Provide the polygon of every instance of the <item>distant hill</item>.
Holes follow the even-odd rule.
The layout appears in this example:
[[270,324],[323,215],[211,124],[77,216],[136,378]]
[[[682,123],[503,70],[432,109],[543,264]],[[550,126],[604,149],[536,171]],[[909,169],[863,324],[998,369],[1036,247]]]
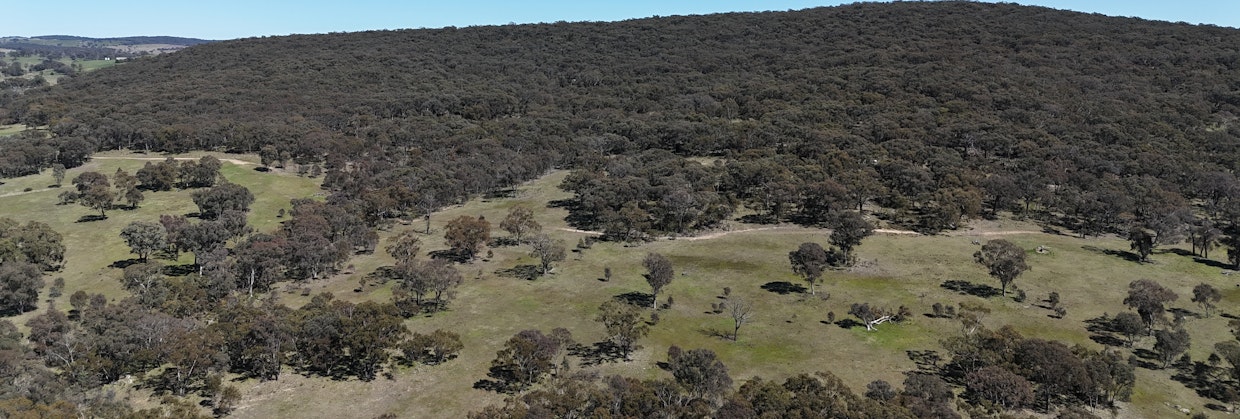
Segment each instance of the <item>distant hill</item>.
[[190,46],[211,42],[211,40],[165,36],[144,36],[105,38],[94,38],[65,35],[49,35],[33,37],[20,37],[14,36],[0,37],[0,50],[16,51],[23,55],[56,58],[99,59],[105,57],[126,57],[171,52]]

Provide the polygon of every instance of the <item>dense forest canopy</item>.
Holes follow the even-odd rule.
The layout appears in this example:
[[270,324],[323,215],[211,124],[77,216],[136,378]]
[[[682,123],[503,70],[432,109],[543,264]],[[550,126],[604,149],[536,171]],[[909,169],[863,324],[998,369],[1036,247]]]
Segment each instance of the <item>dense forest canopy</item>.
[[[911,210],[905,221],[931,231],[955,226],[959,217],[1035,203],[1059,210],[1073,227],[1093,231],[1118,230],[1123,219],[1157,211],[1138,208],[1086,211],[1124,196],[1136,206],[1150,195],[1209,199],[1211,179],[1233,184],[1240,151],[1236,122],[1240,101],[1240,30],[1110,17],[1007,4],[960,2],[908,2],[889,4],[860,4],[789,12],[653,18],[611,23],[565,23],[284,36],[210,43],[64,81],[61,86],[3,94],[0,115],[6,122],[48,127],[54,140],[19,139],[4,141],[3,174],[28,173],[58,161],[72,167],[83,149],[123,148],[175,152],[198,149],[268,152],[272,160],[322,165],[340,201],[354,201],[367,192],[387,190],[397,213],[501,188],[555,166],[577,167],[601,177],[591,190],[633,189],[654,230],[675,231],[709,226],[726,214],[726,204],[740,202],[772,219],[819,220],[822,212],[853,201]],[[660,186],[642,178],[665,177],[666,158],[724,156],[723,164]],[[585,196],[575,209],[584,227],[615,225],[623,208],[591,204]],[[654,200],[673,191],[689,198],[691,215]],[[625,159],[607,158],[653,149],[672,152]]]

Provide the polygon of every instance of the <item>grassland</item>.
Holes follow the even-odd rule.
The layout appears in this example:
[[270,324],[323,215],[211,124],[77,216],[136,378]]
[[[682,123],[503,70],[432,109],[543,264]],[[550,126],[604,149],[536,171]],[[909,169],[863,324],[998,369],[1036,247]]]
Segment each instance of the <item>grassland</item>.
[[[981,302],[993,310],[983,321],[991,328],[1012,325],[1025,334],[1101,349],[1085,329],[1085,320],[1120,312],[1128,282],[1141,278],[1156,279],[1181,295],[1172,306],[1197,311],[1190,299],[1192,286],[1205,281],[1225,291],[1222,310],[1235,312],[1240,296],[1234,280],[1220,274],[1220,269],[1172,251],[1157,252],[1149,264],[1136,264],[1120,256],[1128,243],[1113,237],[1083,239],[1041,232],[1040,226],[1012,221],[974,222],[975,229],[938,236],[879,234],[866,240],[858,250],[861,263],[850,272],[830,272],[818,295],[768,292],[762,285],[780,282],[801,284],[788,268],[787,253],[804,241],[826,242],[825,231],[793,226],[730,225],[731,230],[703,238],[662,239],[635,247],[600,242],[581,253],[574,252],[549,275],[532,281],[501,275],[502,270],[534,262],[524,246],[494,248],[492,257],[459,266],[467,279],[447,312],[410,319],[406,324],[417,333],[444,328],[461,334],[465,347],[459,358],[438,366],[400,367],[372,382],[343,381],[285,373],[279,381],[240,381],[245,396],[236,417],[283,417],[313,414],[325,417],[372,417],[388,412],[407,417],[458,417],[489,403],[502,403],[504,396],[473,388],[506,339],[522,329],[566,327],[585,345],[603,340],[603,329],[592,320],[600,303],[625,293],[650,291],[641,276],[640,261],[648,251],[666,254],[676,266],[676,278],[662,293],[676,299],[629,362],[608,362],[574,367],[646,378],[665,376],[655,363],[664,360],[667,347],[708,348],[718,352],[738,382],[756,376],[777,380],[797,372],[832,371],[856,390],[876,378],[899,383],[903,372],[916,368],[906,350],[941,350],[940,339],[960,332],[957,321],[924,316],[934,303]],[[186,191],[155,193],[136,211],[111,211],[108,221],[75,223],[91,211],[79,206],[56,206],[49,172],[0,184],[0,205],[8,217],[46,221],[67,237],[70,262],[61,274],[69,281],[65,296],[80,288],[122,297],[111,262],[131,257],[116,234],[126,222],[194,210]],[[484,216],[496,225],[513,205],[533,207],[544,231],[573,245],[588,234],[567,229],[564,209],[547,207],[547,202],[568,197],[555,187],[567,173],[556,172],[518,188],[514,197],[472,201],[432,215],[430,234],[423,237],[424,251],[442,249],[442,225],[458,215]],[[1015,282],[1030,298],[1025,302],[960,294],[940,286],[948,279],[997,286],[971,258],[978,247],[972,241],[1003,237],[1027,249],[1031,269]],[[247,186],[258,196],[250,221],[262,230],[276,226],[275,212],[293,198],[319,193],[314,180],[278,173],[259,173],[249,165],[225,164],[224,173],[230,180]],[[1198,409],[1208,403],[1161,371],[1140,369],[1133,401],[1120,412],[1120,417],[1166,417],[1175,404]],[[313,293],[328,292],[352,301],[389,299],[390,285],[369,283],[358,291],[360,279],[392,260],[380,252],[352,259],[353,272],[310,283]],[[826,323],[828,311],[843,319],[854,301],[894,308],[905,304],[916,314],[910,322],[883,325],[873,332]],[[720,337],[732,327],[726,315],[708,313],[711,303],[720,301],[724,286],[755,303],[757,316],[736,342]],[[1212,344],[1227,337],[1226,318],[1189,319],[1193,359],[1205,359]],[[138,155],[102,154],[86,167],[70,170],[69,178],[83,170],[135,170],[142,165]],[[1069,313],[1061,320],[1038,303],[1051,291],[1058,291]],[[383,243],[402,230],[424,228],[420,220],[381,232]],[[302,294],[279,292],[281,301],[296,308],[308,300]],[[143,397],[142,392],[120,384],[122,393]],[[602,281],[604,267],[613,269],[612,281]],[[1032,252],[1039,245],[1050,249],[1049,253]],[[1148,338],[1137,347],[1153,346]]]
[[[982,302],[994,311],[984,320],[989,327],[1012,325],[1025,334],[1101,349],[1088,335],[1084,320],[1122,311],[1127,282],[1140,278],[1156,279],[1181,294],[1174,306],[1192,310],[1191,287],[1205,281],[1227,291],[1222,307],[1236,307],[1240,293],[1217,269],[1171,252],[1157,253],[1152,264],[1134,264],[1114,254],[1127,249],[1127,242],[1111,237],[1085,239],[1042,233],[1037,225],[1006,221],[976,223],[979,228],[941,236],[875,235],[859,248],[862,265],[851,272],[831,272],[817,297],[799,293],[780,294],[763,290],[763,284],[783,281],[800,284],[787,265],[787,253],[804,241],[826,242],[825,231],[791,226],[732,226],[733,232],[706,239],[661,240],[633,247],[601,242],[580,254],[574,253],[550,275],[531,281],[498,275],[497,271],[533,262],[523,246],[492,249],[494,256],[461,267],[467,278],[448,312],[409,320],[408,327],[421,333],[443,328],[461,333],[466,347],[458,359],[439,366],[396,370],[392,376],[367,383],[301,377],[289,374],[277,382],[250,383],[237,417],[287,416],[311,410],[326,416],[359,416],[357,401],[366,401],[364,417],[390,412],[403,416],[455,417],[488,403],[501,403],[504,397],[471,387],[485,376],[490,361],[507,338],[522,329],[566,327],[585,345],[602,340],[602,328],[592,320],[600,303],[623,293],[650,291],[641,276],[640,259],[648,252],[664,253],[674,262],[678,275],[662,295],[676,298],[673,307],[660,313],[661,319],[629,362],[612,362],[580,367],[646,378],[664,377],[657,365],[670,345],[709,348],[719,353],[738,381],[755,376],[778,379],[798,372],[830,370],[857,390],[876,378],[900,383],[903,372],[916,368],[906,350],[941,350],[940,339],[960,332],[957,321],[924,316],[935,302],[950,304],[966,301]],[[434,214],[431,234],[422,238],[430,251],[441,248],[442,224],[458,215],[483,216],[497,224],[513,204],[535,207],[544,231],[573,244],[585,234],[567,230],[562,209],[546,207],[548,201],[567,197],[555,187],[566,173],[558,172],[521,187],[514,198],[475,201]],[[971,243],[1002,236],[1029,250],[1031,270],[1016,282],[1031,298],[1023,303],[996,297],[985,299],[941,288],[943,281],[958,280],[997,286],[971,259],[978,246]],[[1168,403],[1199,408],[1208,402],[1169,378],[1167,371],[1141,370],[1134,403],[1125,407],[1120,417],[1159,417],[1174,413]],[[825,323],[828,311],[841,320],[853,302],[866,302],[892,308],[907,304],[917,316],[910,323],[882,325],[876,333]],[[356,273],[312,284],[315,292],[327,291],[347,300],[386,299],[391,293],[386,285],[370,285],[355,293],[361,276],[393,261],[379,254],[355,259]],[[719,337],[732,326],[726,315],[706,313],[720,298],[724,286],[756,303],[757,317],[743,328],[738,342]],[[1213,343],[1227,337],[1225,318],[1190,319],[1194,359],[1206,358]],[[1051,311],[1037,305],[1052,290],[1060,293],[1069,312],[1064,319],[1051,318]],[[282,301],[295,306],[304,303],[305,297],[286,293]],[[405,228],[423,228],[419,221],[384,233],[384,240]],[[601,282],[604,267],[612,267],[613,280]],[[1031,251],[1039,245],[1052,249],[1046,255]],[[1152,338],[1137,345],[1149,348]]]
[[[131,258],[128,248],[119,237],[120,230],[131,221],[154,221],[162,214],[184,214],[196,212],[189,190],[146,193],[146,200],[135,210],[111,210],[105,220],[89,222],[77,222],[82,217],[96,212],[79,205],[57,205],[60,189],[51,186],[54,182],[50,169],[40,174],[5,180],[0,189],[0,215],[20,221],[40,221],[48,224],[64,236],[67,262],[62,270],[53,275],[66,278],[65,292],[56,302],[58,306],[67,307],[69,295],[78,290],[104,294],[113,299],[120,299],[126,294],[117,281],[121,270],[109,267],[114,262]],[[312,197],[319,192],[318,181],[279,172],[256,172],[257,164],[238,164],[225,162],[220,172],[228,179],[258,192],[249,217],[250,224],[263,231],[277,227],[276,215],[280,208],[287,208],[290,198]],[[96,171],[110,175],[120,167],[133,174],[144,165],[143,158],[160,159],[164,157],[111,152],[100,154],[86,165],[68,170],[64,184],[83,171]],[[232,160],[258,162],[255,156],[218,156]],[[11,320],[21,326],[32,313],[28,313]],[[201,153],[176,157],[199,157]]]

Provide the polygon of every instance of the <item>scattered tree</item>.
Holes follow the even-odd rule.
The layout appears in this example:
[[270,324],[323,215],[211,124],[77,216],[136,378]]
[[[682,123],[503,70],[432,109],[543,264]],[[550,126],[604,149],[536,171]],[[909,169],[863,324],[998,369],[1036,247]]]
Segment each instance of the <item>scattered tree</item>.
[[802,277],[810,286],[811,295],[816,295],[815,285],[821,278],[824,271],[829,265],[828,254],[818,243],[807,242],[801,244],[797,250],[789,253],[789,258],[793,272]]
[[641,311],[636,307],[613,300],[608,300],[599,307],[599,313],[594,320],[603,324],[608,334],[608,338],[621,352],[626,359],[635,347],[635,342],[649,333],[649,328],[642,319]]
[[454,252],[465,257],[470,260],[474,258],[482,245],[490,240],[490,224],[482,215],[476,218],[463,215],[452,220],[446,225],[445,234],[446,243]]
[[408,263],[416,257],[421,248],[421,239],[411,230],[406,230],[392,239],[392,242],[385,248],[386,252],[394,258],[399,263],[403,262]]
[[438,364],[455,357],[464,347],[458,334],[439,329],[429,334],[414,333],[401,345],[401,349],[406,359],[432,365]]
[[537,381],[542,375],[551,371],[554,367],[554,359],[560,350],[560,343],[538,330],[526,330],[518,333],[508,340],[492,362],[491,371],[488,375],[504,382],[512,389],[521,389]]
[[1190,345],[1190,338],[1188,332],[1182,328],[1177,328],[1174,330],[1159,330],[1155,332],[1155,336],[1156,342],[1153,349],[1165,369],[1172,361],[1189,349]]
[[165,249],[168,245],[167,240],[167,234],[165,228],[161,225],[156,223],[139,221],[134,221],[123,228],[120,234],[121,237],[131,249],[131,253],[137,254],[141,262],[146,262],[150,254],[157,251]]
[[1125,336],[1128,341],[1128,346],[1132,346],[1137,336],[1146,330],[1145,325],[1140,315],[1126,311],[1118,314],[1112,319],[1112,329]]
[[508,232],[513,236],[517,243],[520,243],[525,235],[541,231],[541,225],[533,219],[533,211],[527,207],[521,205],[517,205],[510,208],[509,212],[500,224],[500,228]]
[[657,309],[657,298],[660,290],[671,282],[674,276],[674,271],[670,260],[658,253],[648,253],[643,260],[643,265],[646,269],[645,279],[652,289],[652,309]]
[[1025,261],[1025,252],[1014,244],[1002,239],[988,241],[974,256],[976,262],[988,268],[990,275],[1001,282],[1001,295],[1006,296],[1006,289],[1016,278],[1029,268]]
[[1178,295],[1172,291],[1151,280],[1141,279],[1129,283],[1129,293],[1122,303],[1131,308],[1136,309],[1149,334],[1153,334],[1155,324],[1164,319],[1163,315],[1165,311],[1164,304],[1177,299]]
[[1130,244],[1130,248],[1137,253],[1141,262],[1149,262],[1149,256],[1153,251],[1155,244],[1155,236],[1148,230],[1144,228],[1135,228],[1129,231],[1128,238]]
[[1193,288],[1193,297],[1191,301],[1196,303],[1204,310],[1206,318],[1212,315],[1217,303],[1221,300],[1222,296],[1221,292],[1217,288],[1205,283],[1200,283]]
[[850,265],[856,258],[851,251],[865,239],[873,233],[874,226],[863,218],[860,212],[846,211],[840,211],[832,217],[828,227],[832,229],[829,239],[830,243],[841,250],[844,259]]
[[77,187],[77,201],[82,205],[92,209],[99,210],[102,217],[106,217],[106,210],[110,209],[116,195],[112,192],[110,184],[106,176],[97,172],[89,171],[80,174],[71,181]]
[[52,165],[52,170],[54,181],[54,185],[59,188],[62,184],[66,173],[66,169],[64,165],[60,163],[56,163]]
[[561,239],[553,239],[545,234],[540,234],[531,239],[531,248],[530,256],[538,258],[543,275],[546,275],[550,270],[552,263],[565,260],[566,254],[566,247],[565,242]]

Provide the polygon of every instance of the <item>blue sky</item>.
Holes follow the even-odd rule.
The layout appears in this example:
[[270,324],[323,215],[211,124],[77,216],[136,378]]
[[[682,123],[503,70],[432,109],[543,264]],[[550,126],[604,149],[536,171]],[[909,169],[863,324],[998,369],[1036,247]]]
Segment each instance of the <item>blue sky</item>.
[[[345,32],[366,30],[565,21],[609,21],[643,17],[739,11],[784,10],[836,5],[849,2],[822,0],[638,0],[615,1],[487,0],[361,0],[339,1],[307,0],[225,0],[203,1],[151,0],[59,0],[55,2],[17,1],[4,7],[6,18],[0,29],[0,36],[29,36],[62,34],[95,37],[162,35],[220,39],[299,33]],[[1134,16],[1149,19],[1240,27],[1240,0],[1070,0],[1016,0],[1017,3],[1120,16]]]

